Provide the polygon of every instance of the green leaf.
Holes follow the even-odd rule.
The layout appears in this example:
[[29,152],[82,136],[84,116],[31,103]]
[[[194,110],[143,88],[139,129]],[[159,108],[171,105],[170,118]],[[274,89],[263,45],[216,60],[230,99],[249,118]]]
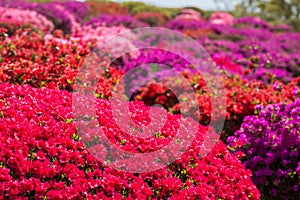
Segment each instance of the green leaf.
[[0,117],[3,118],[4,118],[4,114],[3,111],[0,111]]
[[68,124],[74,121],[74,119],[67,119],[65,122]]
[[80,136],[75,133],[74,133],[71,138],[76,141],[79,141],[81,139]]

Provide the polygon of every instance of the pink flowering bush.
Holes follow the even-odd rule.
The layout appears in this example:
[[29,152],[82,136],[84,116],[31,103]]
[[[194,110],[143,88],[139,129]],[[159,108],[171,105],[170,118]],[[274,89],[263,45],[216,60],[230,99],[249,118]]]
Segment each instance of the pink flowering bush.
[[23,10],[11,8],[0,7],[0,23],[9,23],[19,26],[24,25],[28,25],[38,30],[40,30],[46,32],[50,32],[52,31],[54,27],[53,23],[44,16],[34,11],[27,10]]
[[228,13],[222,12],[214,12],[210,17],[209,21],[211,24],[222,25],[226,25],[230,26],[233,25],[234,21],[234,17]]
[[197,12],[196,10],[190,9],[184,9],[182,10],[181,10],[179,14],[174,18],[177,19],[188,19],[201,20],[201,13]]
[[[105,49],[109,51],[112,56],[116,58],[117,57],[121,56],[122,52],[125,50],[131,50],[136,49],[134,45],[133,45],[131,41],[135,38],[134,34],[126,34],[126,37],[122,36],[119,36],[120,35],[118,34],[129,32],[130,29],[128,29],[122,26],[117,26],[109,27],[103,26],[93,27],[90,25],[85,25],[80,27],[80,29],[75,30],[72,35],[71,40],[80,41],[85,43],[93,41],[96,41],[96,48],[101,49]],[[137,52],[132,52],[128,54],[134,58],[138,56],[140,54]],[[115,39],[109,40],[112,42],[106,43],[107,45],[103,45],[107,40],[114,37],[114,36],[118,36],[119,37],[115,37]],[[117,47],[119,48],[114,48]]]

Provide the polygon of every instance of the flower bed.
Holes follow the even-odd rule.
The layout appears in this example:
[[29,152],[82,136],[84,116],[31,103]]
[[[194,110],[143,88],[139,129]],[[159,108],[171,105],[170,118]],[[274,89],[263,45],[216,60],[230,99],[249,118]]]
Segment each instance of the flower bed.
[[[282,102],[290,103],[299,97],[300,94],[295,91],[299,91],[299,78],[294,80],[287,85],[278,81],[272,85],[266,86],[260,82],[254,81],[250,82],[242,79],[237,75],[225,75],[223,77],[227,101],[227,109],[226,121],[222,137],[222,141],[226,141],[227,137],[233,134],[240,126],[245,116],[254,114],[255,109],[254,109],[257,104],[262,104],[265,106],[271,104]],[[160,83],[153,82],[143,87],[139,88],[135,95],[135,99],[141,100],[145,102],[149,105],[161,104],[167,109],[174,113],[179,113],[181,106],[178,101],[179,96],[176,97],[172,90],[166,87],[167,83],[172,85],[172,88],[177,88],[176,91],[185,91],[180,81],[173,80],[172,77],[166,79]],[[195,93],[197,97],[198,101],[200,115],[199,120],[200,123],[206,125],[212,120],[218,120],[218,115],[215,119],[211,119],[211,111],[210,92],[201,76],[185,74],[185,76],[193,87]],[[188,112],[193,112],[193,108],[192,106]]]
[[[251,172],[244,169],[236,157],[230,154],[223,143],[219,142],[207,157],[200,159],[198,154],[206,128],[200,126],[195,140],[187,152],[178,160],[169,166],[154,172],[138,174],[113,170],[96,160],[84,147],[80,138],[76,133],[71,111],[71,93],[64,91],[44,89],[35,89],[28,86],[15,86],[7,84],[1,84],[0,103],[0,139],[1,143],[0,154],[0,163],[1,197],[18,198],[48,198],[52,199],[71,198],[84,198],[103,199],[114,198],[119,199],[124,198],[128,199],[169,198],[173,199],[184,198],[190,198],[213,199],[217,198],[234,199],[259,199],[260,195],[257,189],[250,180]],[[111,134],[109,130],[113,130],[117,133],[119,129],[109,117],[111,111],[108,102],[98,100],[99,111],[106,113],[99,118],[99,122],[107,135]],[[141,113],[134,119],[141,122],[147,116],[147,112],[139,112],[150,109],[141,104],[133,102],[134,107],[133,112]],[[130,140],[123,138],[123,142],[116,140],[114,142],[127,148],[131,146],[137,148],[145,147],[150,144],[140,142],[138,147]],[[178,117],[169,115],[165,131],[172,127],[176,129]],[[90,150],[100,151],[104,147],[96,146]],[[170,137],[171,132],[166,131],[162,136]],[[109,152],[102,151],[101,155],[109,157]],[[163,138],[154,138],[154,142],[163,140]]]
[[[300,56],[300,35],[286,25],[274,25],[256,17],[246,17],[235,19],[228,13],[217,12],[208,17],[196,9],[186,8],[177,13],[176,9],[163,9],[138,3],[120,4],[113,2],[78,2],[70,1],[41,3],[19,0],[0,0],[0,199],[219,199],[296,199],[299,192],[299,158]],[[168,36],[162,34],[159,43],[149,33],[140,42],[138,33],[121,37],[107,45],[106,40],[118,34],[151,25],[169,28],[186,34],[200,44],[211,58],[219,69],[208,69],[219,71],[225,87],[226,107],[214,107],[214,111],[226,111],[225,125],[220,137],[214,131],[208,132],[210,122],[220,122],[222,112],[218,112],[212,117],[211,91],[192,65],[193,58],[204,56],[192,51],[195,45],[184,44],[191,54],[188,61],[176,54],[166,51]],[[84,88],[91,93],[96,107],[95,116],[90,118],[86,115],[78,116],[73,113],[75,92]],[[112,110],[112,93],[117,84],[119,96],[129,98],[129,112],[124,113],[120,104],[116,113],[121,119],[115,119]],[[149,105],[161,104],[165,109],[166,122],[161,124],[161,114],[153,114]],[[151,41],[160,45],[161,49],[136,49],[140,43]],[[136,160],[131,155],[138,154],[147,155],[165,149],[158,157],[147,156],[145,160]],[[180,73],[191,86],[191,90],[171,73],[172,69]],[[77,107],[84,107],[90,101],[83,97]],[[130,90],[143,81],[153,81],[143,85],[135,91]],[[126,74],[141,65],[143,70],[130,75]],[[96,127],[100,128],[105,137],[95,134]],[[167,85],[182,93],[175,95]],[[184,51],[176,45],[169,50]],[[119,55],[126,49],[135,50],[123,55]],[[123,149],[126,153],[123,157],[116,149]],[[154,64],[159,64],[171,68],[165,70]],[[124,74],[128,75],[126,82],[120,81]],[[96,81],[96,74],[100,71],[102,76]],[[189,133],[196,127],[194,138]],[[159,128],[153,135],[144,135]],[[189,101],[195,93],[197,100]],[[183,117],[187,114],[195,118]],[[89,83],[79,82],[86,79]],[[199,110],[195,106],[198,102]]]

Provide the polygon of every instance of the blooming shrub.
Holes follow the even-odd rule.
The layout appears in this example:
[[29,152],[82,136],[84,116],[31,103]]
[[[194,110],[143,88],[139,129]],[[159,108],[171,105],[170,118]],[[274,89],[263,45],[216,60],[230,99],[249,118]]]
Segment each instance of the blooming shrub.
[[281,199],[297,199],[299,195],[299,188],[300,182],[299,178],[300,172],[299,151],[300,143],[300,136],[299,132],[300,128],[300,99],[297,99],[296,101],[290,104],[286,104],[282,103],[278,104],[270,105],[263,109],[261,105],[256,105],[256,111],[259,115],[246,117],[240,129],[232,137],[228,138],[228,141],[234,150],[245,154],[243,161],[245,166],[253,171],[254,175],[252,179],[259,188],[264,198]]
[[268,22],[264,21],[258,17],[245,16],[247,17],[242,17],[235,20],[235,26],[242,25],[252,26],[258,28],[270,28],[271,26]]
[[207,27],[209,28],[200,28],[193,30],[187,29],[189,30],[183,30],[183,33],[188,36],[192,38],[198,40],[202,40],[200,39],[206,38],[210,35],[213,35],[214,33],[214,32],[211,28]]
[[[71,93],[64,91],[44,89],[35,89],[28,86],[15,86],[8,84],[0,84],[0,139],[1,143],[0,154],[0,191],[1,198],[43,198],[56,199],[69,198],[80,199],[84,198],[103,199],[135,199],[164,198],[179,199],[186,198],[215,199],[219,198],[228,199],[260,199],[260,194],[250,180],[251,172],[244,169],[239,160],[228,152],[225,145],[219,142],[208,156],[201,159],[198,154],[206,128],[200,126],[195,140],[189,150],[179,159],[174,163],[157,171],[144,173],[133,173],[118,171],[103,165],[92,156],[84,147],[80,137],[76,134],[71,111]],[[99,116],[99,122],[106,135],[124,135],[112,120],[109,102],[98,100],[98,111],[105,113]],[[169,115],[162,135],[154,140],[162,141],[173,134],[177,127],[179,116],[173,116]],[[148,108],[138,102],[133,102],[134,112],[140,113],[133,118],[139,122],[148,118],[147,113]],[[136,140],[131,141],[124,138],[122,143],[117,136],[112,142],[127,147],[131,146],[137,148],[147,147],[149,143],[137,143],[139,146],[134,146]],[[89,149],[99,151],[104,147],[96,146]],[[109,158],[109,152],[100,154]]]
[[[209,40],[205,37],[201,38],[200,42],[211,55],[218,54],[221,52],[231,58],[233,62],[240,65],[245,69],[249,70],[248,75],[243,77],[249,80],[260,80],[267,84],[271,83],[273,79],[279,79],[288,82],[294,77],[298,77],[299,71],[298,67],[300,59],[298,51],[299,51],[299,43],[292,42],[299,39],[299,35],[294,33],[273,33],[270,31],[265,29],[245,28],[225,28],[213,26],[215,27],[210,27],[214,30],[215,34],[208,34]],[[250,41],[245,38],[252,38]]]
[[[300,165],[299,161],[300,61],[300,35],[286,25],[273,25],[256,17],[246,17],[235,19],[227,13],[215,12],[208,20],[201,17],[201,13],[191,9],[184,9],[176,16],[180,9],[160,8],[137,2],[88,2],[62,1],[39,3],[21,0],[0,0],[0,199],[261,199],[297,199],[300,185],[299,181]],[[136,46],[153,39],[150,33],[141,42],[137,39],[139,35],[133,34],[118,38],[107,44],[106,40],[117,34],[136,28],[161,25],[190,36],[204,48],[218,67],[225,87],[226,107],[216,107],[212,110],[210,89],[189,61],[171,52],[176,45],[168,51],[150,48],[136,50]],[[96,117],[76,116],[72,109],[74,89],[84,89],[93,93]],[[130,99],[128,114],[120,105],[115,113],[124,117],[116,121],[112,112],[111,98],[113,89],[118,84],[118,95]],[[156,158],[148,156],[146,160],[137,161],[127,155],[121,157],[109,143],[129,153],[147,155],[171,144],[171,148],[166,150]],[[220,137],[213,131],[207,133],[210,122],[218,122],[224,109],[226,113],[225,125]],[[148,105],[160,104],[167,110],[165,123],[160,123],[161,115],[154,115]],[[191,90],[169,70],[158,67],[154,63],[167,66],[181,74],[191,86]],[[184,44],[176,49],[180,53],[182,46],[191,50],[189,60],[203,56],[193,52],[195,45]],[[191,145],[186,145],[193,127],[198,127]],[[108,140],[102,141],[100,136],[95,135],[95,127],[100,128]],[[164,48],[169,36],[161,35],[159,47]],[[153,81],[132,92],[133,87],[147,81]],[[125,172],[127,163],[131,165],[137,173]],[[157,127],[162,127],[148,137],[142,137]],[[83,98],[78,107],[85,106],[89,99]],[[137,73],[127,73],[144,63]],[[120,82],[126,72],[128,81]],[[135,49],[121,56],[121,51]],[[167,85],[180,92],[176,95]],[[98,80],[95,71],[103,73]],[[209,144],[205,144],[205,137],[211,139]],[[148,170],[158,166],[162,166],[156,171]],[[195,93],[197,100],[190,101]],[[178,160],[171,159],[179,153]],[[114,168],[111,164],[117,164],[120,168]],[[112,58],[116,58],[109,67]],[[192,117],[183,118],[186,114]],[[211,116],[212,111],[217,115]]]
[[161,13],[157,12],[145,12],[143,13],[139,13],[134,16],[134,18],[142,22],[146,23],[150,26],[162,26],[166,24],[169,18],[166,14]]
[[49,41],[43,40],[39,34],[33,33],[28,30],[24,32],[18,31],[8,40],[1,41],[2,48],[1,49],[1,58],[6,61],[1,63],[1,82],[9,82],[17,84],[29,84],[35,87],[41,87],[46,86],[52,88],[57,88],[64,89],[69,88],[70,84],[67,82],[73,82],[76,71],[82,58],[80,57],[87,54],[90,50],[86,46],[75,44],[64,44],[54,41],[56,40]]
[[220,67],[220,69],[226,70],[232,73],[236,73],[240,75],[244,74],[243,73],[243,68],[239,65],[235,63],[234,63],[225,55],[214,55],[212,58],[215,64]]
[[82,22],[87,16],[89,11],[89,7],[86,3],[82,2],[74,1],[65,1],[61,2],[56,2],[56,4],[63,6],[64,9],[69,12],[73,15],[74,15],[77,22]]
[[[94,27],[94,28],[90,25],[84,25],[72,33],[71,39],[77,41],[88,43],[89,42],[95,42],[96,44],[95,48],[103,50],[108,50],[110,55],[114,57],[119,57],[124,50],[135,49],[136,49],[132,42],[134,38],[134,34],[128,34],[121,36],[120,34],[125,32],[128,33],[129,31],[130,30],[122,26],[116,26],[108,27],[104,26]],[[140,52],[130,52],[129,56],[134,58],[138,56]],[[115,40],[110,40],[110,43],[104,43],[109,39],[113,37],[114,36],[119,36],[114,39]],[[105,46],[102,44],[106,44]],[[114,47],[118,46],[118,48]]]
[[96,17],[92,18],[84,24],[87,26],[91,26],[94,28],[100,26],[109,26],[107,27],[116,26],[124,26],[127,28],[133,29],[135,28],[146,27],[148,26],[144,23],[137,20],[133,17],[129,15],[114,15],[104,14],[100,14]]
[[[19,30],[8,40],[0,41],[2,47],[1,50],[0,77],[0,82],[9,82],[15,84],[28,84],[34,87],[45,87],[53,89],[64,89],[69,91],[73,91],[73,84],[76,78],[78,70],[82,65],[85,56],[90,53],[90,49],[95,45],[92,43],[86,43],[81,41],[67,40],[63,40],[63,42],[57,38],[48,39],[42,38],[42,36],[28,30],[23,32]],[[107,68],[108,72],[107,76],[102,76],[98,86],[98,93],[105,97],[111,96],[111,90],[123,73],[117,69]],[[108,65],[110,59],[97,56],[92,66],[100,66],[104,67]]]
[[44,16],[37,13],[38,12],[26,10],[21,10],[17,9],[0,7],[0,23],[4,23],[13,24],[17,26],[25,25],[29,25],[34,28],[41,31],[48,32],[52,31],[54,27],[53,23]]
[[90,1],[86,1],[86,3],[89,7],[89,11],[90,15],[98,15],[104,13],[115,15],[127,15],[129,14],[127,9],[125,8],[127,7],[120,6],[118,3],[114,2],[103,1],[103,2]]
[[201,13],[197,12],[196,10],[190,9],[185,9],[181,10],[179,14],[175,17],[176,20],[181,19],[188,19],[201,20]]
[[16,0],[18,1],[7,1],[1,2],[1,5],[7,7],[16,8],[22,10],[31,10],[37,12],[37,13],[47,17],[48,19],[52,21],[55,26],[55,29],[60,29],[64,31],[65,33],[69,33],[73,31],[71,30],[79,25],[78,24],[74,15],[69,11],[57,2],[41,3],[33,3],[25,1],[20,1]]
[[259,19],[250,17],[236,19],[233,26],[221,26],[218,24],[210,24],[206,21],[192,20],[171,20],[167,25],[167,27],[175,30],[181,31],[199,41],[200,44],[206,49],[209,54],[213,56],[220,53],[225,54],[235,63],[238,64],[245,69],[249,70],[248,75],[243,77],[250,80],[260,80],[267,84],[271,83],[273,79],[280,79],[287,83],[293,78],[299,76],[299,65],[300,61],[299,52],[299,43],[295,42],[299,40],[299,34],[285,30],[277,32],[277,26],[273,26]]
[[[255,109],[254,109],[257,104],[269,105],[270,104],[282,102],[290,103],[299,97],[298,91],[300,87],[299,82],[299,78],[286,85],[280,82],[273,83],[275,85],[279,85],[280,89],[273,88],[274,85],[266,86],[260,82],[255,81],[249,82],[240,78],[238,75],[227,75],[223,77],[226,94],[227,108],[226,107],[227,112],[225,126],[221,138],[224,141],[237,130],[238,130],[245,116],[254,114]],[[177,99],[181,96],[175,96],[170,89],[163,85],[172,84],[172,88],[177,88],[176,91],[185,91],[182,87],[181,82],[172,79],[171,77],[158,84],[152,82],[143,87],[139,88],[135,94],[135,98],[143,101],[148,105],[161,104],[175,114],[180,112],[180,105]],[[186,73],[185,77],[193,87],[195,93],[198,99],[198,103],[200,115],[199,122],[205,125],[209,124],[211,120],[218,120],[218,115],[215,119],[211,119],[211,103],[210,92],[201,76],[197,75],[191,75]],[[189,113],[195,112],[194,107],[191,107]],[[196,114],[191,116],[197,116]]]
[[185,18],[182,18],[178,19],[174,19],[168,22],[166,26],[166,27],[171,29],[178,30],[195,30],[208,27],[207,26],[207,23],[205,21],[196,19]]
[[230,26],[234,24],[234,17],[228,13],[222,12],[215,12],[210,16],[209,20],[211,24],[226,25]]

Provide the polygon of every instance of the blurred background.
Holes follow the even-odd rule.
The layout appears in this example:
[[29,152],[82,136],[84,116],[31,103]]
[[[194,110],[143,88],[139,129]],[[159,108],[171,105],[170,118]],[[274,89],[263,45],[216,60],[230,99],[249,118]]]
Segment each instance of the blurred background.
[[[129,0],[117,0],[113,1],[105,0],[95,0],[90,2],[105,3],[109,3],[118,2],[122,6],[128,10],[131,14],[135,14],[143,12],[162,12],[172,16],[176,15],[178,13],[178,9],[186,7],[193,8],[200,11],[204,16],[208,17],[212,11],[226,11],[230,13],[235,17],[252,16],[257,16],[273,24],[278,24],[285,23],[291,25],[295,30],[300,31],[300,0],[213,0],[209,1],[205,0],[184,0],[186,1],[178,0],[141,0],[137,1]],[[52,0],[31,0],[38,2],[48,2]],[[84,0],[77,0],[80,1],[86,1]]]

